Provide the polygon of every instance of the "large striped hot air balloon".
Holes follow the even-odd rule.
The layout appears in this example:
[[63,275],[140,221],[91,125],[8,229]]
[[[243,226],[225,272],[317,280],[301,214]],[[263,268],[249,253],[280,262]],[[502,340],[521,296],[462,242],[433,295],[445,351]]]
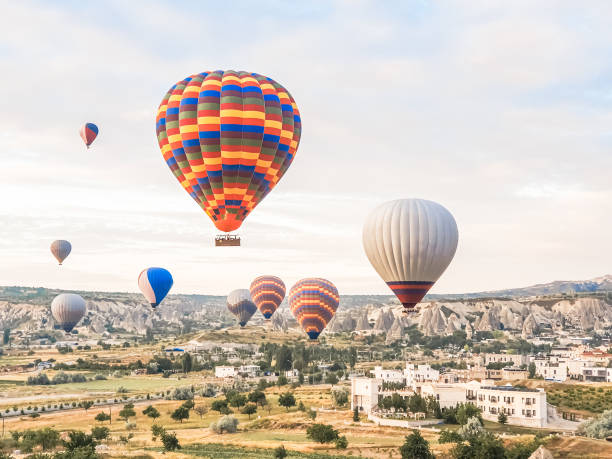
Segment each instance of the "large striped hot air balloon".
[[251,284],[250,289],[251,298],[259,310],[268,321],[280,305],[285,297],[286,289],[285,285],[281,279],[275,276],[264,275],[256,278]]
[[458,231],[456,223],[450,212],[441,205],[431,201],[419,199],[402,199],[384,203],[378,207],[368,216],[363,229],[363,245],[367,256],[374,268],[402,303],[406,311],[412,311],[442,274],[451,262],[458,244]]
[[256,304],[252,301],[250,293],[248,289],[237,289],[230,293],[227,298],[227,304],[228,310],[238,318],[239,324],[243,328],[257,310]]
[[173,278],[169,271],[163,268],[155,267],[150,267],[141,272],[138,278],[138,285],[142,293],[153,308],[157,307],[167,295],[173,284]]
[[156,125],[158,141],[165,161],[181,185],[206,213],[220,231],[228,232],[238,229],[246,217],[276,185],[293,161],[300,140],[301,122],[297,105],[288,91],[273,79],[254,73],[239,71],[207,71],[189,76],[171,87],[159,106]]
[[52,242],[50,248],[51,252],[58,262],[60,266],[66,258],[71,252],[71,242],[64,240],[56,240]]
[[95,124],[87,122],[81,127],[79,132],[81,137],[86,145],[88,149],[96,138],[99,132],[98,128]]
[[86,307],[85,301],[80,295],[69,293],[63,293],[54,298],[51,305],[51,312],[53,317],[65,332],[69,333],[84,315]]
[[289,293],[289,304],[291,311],[298,322],[303,329],[308,335],[311,340],[316,340],[335,314],[339,303],[339,295],[337,290],[333,283],[325,279],[319,278],[307,278],[299,281],[292,287]]

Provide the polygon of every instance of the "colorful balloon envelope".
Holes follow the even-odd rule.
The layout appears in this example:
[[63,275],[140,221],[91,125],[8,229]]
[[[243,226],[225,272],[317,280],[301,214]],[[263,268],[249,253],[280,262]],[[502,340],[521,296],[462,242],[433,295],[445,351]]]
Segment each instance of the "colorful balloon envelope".
[[96,138],[99,132],[98,128],[95,124],[87,122],[80,129],[80,135],[88,149]]
[[157,307],[167,295],[173,284],[173,278],[169,271],[163,268],[155,267],[150,267],[141,272],[138,278],[138,285],[142,293],[153,308]]
[[194,74],[173,85],[164,97],[159,107],[156,123],[158,142],[165,161],[181,185],[206,213],[220,231],[228,232],[238,229],[246,217],[274,187],[285,173],[295,157],[301,135],[301,122],[297,105],[288,91],[273,79],[255,73],[217,70]]
[[51,305],[51,312],[53,317],[63,330],[68,333],[71,331],[84,315],[86,308],[85,300],[80,295],[69,293],[63,293],[54,298]]
[[289,305],[292,313],[302,328],[307,334],[311,340],[316,340],[335,314],[339,304],[339,295],[337,290],[333,283],[325,279],[319,278],[307,278],[299,281],[292,287],[289,293]]
[[268,276],[264,275],[256,278],[251,284],[250,289],[251,298],[266,320],[269,320],[285,298],[286,289],[285,285],[281,279],[275,276]]
[[228,310],[238,318],[239,324],[243,328],[257,310],[255,303],[251,300],[251,295],[248,289],[237,289],[230,293],[227,298],[227,304]]
[[58,262],[60,266],[66,258],[71,252],[71,242],[64,240],[55,240],[50,247],[51,252]]
[[456,223],[450,212],[438,203],[420,199],[402,199],[384,203],[378,207],[368,216],[363,229],[363,244],[366,255],[375,269],[402,303],[406,311],[412,311],[423,298],[449,265],[456,251],[458,240],[458,231]]

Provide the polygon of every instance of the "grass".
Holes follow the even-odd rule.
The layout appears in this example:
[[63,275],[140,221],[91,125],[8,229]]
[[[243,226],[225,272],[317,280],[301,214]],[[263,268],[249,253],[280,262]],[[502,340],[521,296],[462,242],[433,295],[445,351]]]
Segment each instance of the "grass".
[[[236,446],[212,443],[207,444],[200,444],[188,445],[181,450],[181,453],[194,456],[212,459],[233,459],[237,458],[246,459],[268,459],[273,457],[273,449],[265,448],[247,448]],[[333,455],[314,453],[304,453],[295,451],[287,450],[288,453],[287,458],[316,459],[344,459],[348,458],[363,459],[362,456]]]
[[576,411],[592,413],[600,413],[606,410],[612,409],[612,387],[604,387],[591,385],[561,384],[555,384],[547,389],[547,401],[551,404],[556,406],[562,410]]

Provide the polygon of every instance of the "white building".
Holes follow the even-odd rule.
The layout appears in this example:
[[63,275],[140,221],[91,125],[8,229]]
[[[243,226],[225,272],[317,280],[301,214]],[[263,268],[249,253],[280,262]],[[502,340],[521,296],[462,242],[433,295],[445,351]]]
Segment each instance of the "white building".
[[377,406],[378,402],[378,395],[382,387],[382,380],[363,377],[360,377],[351,379],[351,410],[354,410],[356,406],[360,412],[371,413],[373,408]]
[[372,372],[375,379],[379,379],[385,382],[391,382],[404,383],[405,379],[404,373],[400,370],[387,369],[383,369],[382,366],[376,366]]
[[598,382],[612,382],[612,368],[598,367],[582,367],[581,370],[581,374],[579,379],[583,381]]
[[548,416],[547,409],[546,394],[543,389],[528,389],[509,386],[485,386],[478,389],[477,394],[476,405],[481,409],[483,418],[492,421],[497,421],[500,412],[505,413],[508,419],[508,424],[535,427],[546,427]]
[[567,366],[564,360],[553,361],[549,360],[536,360],[536,375],[543,377],[546,380],[560,382],[564,382],[568,377]]
[[421,365],[407,364],[404,371],[404,375],[406,382],[407,386],[413,386],[418,383],[429,382],[437,382],[439,378],[440,374],[438,370],[432,369],[430,365]]
[[466,403],[467,399],[466,384],[454,384],[432,383],[424,384],[420,387],[420,395],[423,397],[427,397],[432,396],[437,400],[441,408],[449,408],[457,406],[460,403]]
[[215,369],[215,377],[220,378],[224,378],[235,377],[236,375],[236,371],[235,367],[231,366],[216,366]]

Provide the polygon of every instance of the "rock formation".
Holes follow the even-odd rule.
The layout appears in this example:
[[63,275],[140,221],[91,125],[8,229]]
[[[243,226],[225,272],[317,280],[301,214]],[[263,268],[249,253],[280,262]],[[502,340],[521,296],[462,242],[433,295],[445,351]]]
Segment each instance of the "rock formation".
[[405,335],[404,327],[402,325],[400,319],[396,317],[386,337],[385,344],[390,344],[396,341],[404,339]]

